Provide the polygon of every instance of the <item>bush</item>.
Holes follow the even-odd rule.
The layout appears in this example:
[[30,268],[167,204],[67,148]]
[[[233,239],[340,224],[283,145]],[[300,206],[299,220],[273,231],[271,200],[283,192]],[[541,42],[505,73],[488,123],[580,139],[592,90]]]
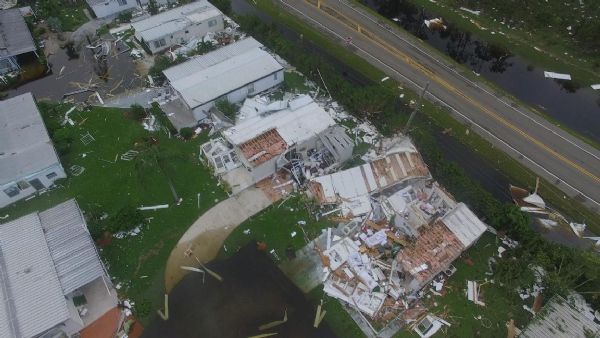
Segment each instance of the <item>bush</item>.
[[106,230],[113,234],[124,231],[129,231],[138,226],[144,223],[145,219],[140,211],[134,207],[130,206],[126,206],[117,212],[117,214],[108,220]]
[[211,0],[211,3],[216,7],[222,12],[228,15],[231,14],[231,5],[230,0]]
[[132,17],[132,12],[128,11],[124,11],[126,12],[121,12],[118,16],[118,20],[122,23],[126,23],[131,21]]
[[186,140],[188,140],[192,138],[194,134],[194,132],[192,128],[186,127],[184,128],[182,128],[179,132],[180,136]]
[[171,134],[175,134],[177,133],[177,129],[176,129],[168,118],[166,114],[162,110],[157,102],[152,102],[151,106],[150,111],[158,120],[160,124],[168,129]]
[[58,18],[54,17],[48,17],[46,21],[49,28],[54,32],[62,32],[62,24],[60,20]]
[[130,108],[130,118],[136,121],[140,121],[147,116],[146,111],[142,106],[141,106],[137,104],[133,104]]
[[228,101],[223,99],[216,102],[215,105],[216,108],[233,121],[235,121],[236,117],[238,111],[236,106]]
[[151,15],[155,15],[158,14],[159,10],[159,8],[156,0],[150,0],[148,3],[148,8],[147,6],[148,11]]

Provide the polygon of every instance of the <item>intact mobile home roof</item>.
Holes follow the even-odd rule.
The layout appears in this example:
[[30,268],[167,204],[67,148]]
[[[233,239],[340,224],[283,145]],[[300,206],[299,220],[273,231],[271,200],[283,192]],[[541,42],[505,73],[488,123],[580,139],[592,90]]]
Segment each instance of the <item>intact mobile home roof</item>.
[[135,31],[136,38],[151,41],[158,38],[181,30],[195,23],[200,23],[212,18],[222,15],[220,11],[206,0],[201,0],[157,14],[148,18],[131,24]]
[[59,162],[47,132],[42,118],[31,93],[26,93],[0,102],[0,185],[9,182],[21,177],[47,168]]
[[29,52],[35,51],[36,47],[31,34],[19,9],[17,7],[12,9],[4,10],[0,11],[0,57],[13,56]]
[[106,275],[79,208],[75,200],[69,200],[43,212],[30,214],[10,222],[0,225],[0,307],[0,337],[33,337],[57,325],[70,317],[65,298],[66,295],[96,279]]
[[163,72],[175,90],[181,94],[184,100],[190,107],[194,108],[214,100],[228,93],[283,69],[281,65],[267,52],[261,49],[262,45],[251,38],[247,38],[170,68]]

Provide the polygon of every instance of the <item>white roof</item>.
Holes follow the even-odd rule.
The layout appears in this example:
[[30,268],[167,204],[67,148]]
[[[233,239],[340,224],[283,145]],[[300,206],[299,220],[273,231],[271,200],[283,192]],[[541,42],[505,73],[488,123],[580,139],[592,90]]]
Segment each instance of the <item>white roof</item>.
[[0,258],[0,292],[2,300],[0,304],[0,337],[32,337],[44,332],[69,318],[69,313],[66,302],[42,229],[38,214],[34,213],[4,224],[0,224],[0,249],[2,254]]
[[186,103],[193,108],[214,100],[228,93],[245,86],[278,71],[284,69],[269,53],[261,49],[255,40],[246,39],[197,57],[168,69],[163,72],[175,90],[180,93]]
[[45,211],[39,213],[40,219],[59,279],[65,295],[105,275],[104,269],[98,255],[94,244],[88,231],[87,226],[76,201],[72,199]]
[[104,269],[92,241],[80,211],[75,200],[70,200],[43,212],[30,214],[10,222],[0,225],[0,337],[33,337],[63,322],[70,317],[65,296],[75,290],[104,275]]
[[324,131],[337,123],[315,102],[308,95],[303,95],[289,101],[287,109],[264,115],[257,115],[243,120],[235,126],[224,131],[223,134],[230,142],[236,145],[240,145],[268,131],[275,129],[288,146],[301,143]]
[[31,93],[26,93],[0,102],[0,185],[19,179],[24,176],[40,171],[58,163],[59,161],[39,111]]
[[222,15],[220,11],[206,0],[201,0],[169,10],[131,24],[135,30],[135,34],[138,39],[143,39],[146,41],[152,41],[160,37],[179,31],[183,30],[187,27]]
[[442,221],[446,226],[460,241],[464,247],[469,247],[486,231],[487,227],[464,203],[458,203],[457,206],[442,217]]

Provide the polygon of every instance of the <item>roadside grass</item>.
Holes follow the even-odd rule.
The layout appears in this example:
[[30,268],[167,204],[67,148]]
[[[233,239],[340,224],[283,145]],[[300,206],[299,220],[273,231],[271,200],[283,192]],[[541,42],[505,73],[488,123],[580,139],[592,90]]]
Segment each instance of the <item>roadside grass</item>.
[[[1,215],[9,214],[11,219],[36,211],[42,211],[70,198],[75,198],[88,218],[93,213],[102,212],[112,216],[125,206],[137,207],[144,205],[169,204],[169,208],[155,211],[142,211],[149,220],[139,235],[122,239],[112,238],[100,247],[101,255],[106,264],[115,285],[120,284],[119,295],[134,301],[136,316],[143,321],[147,320],[161,304],[164,291],[164,269],[169,254],[179,239],[196,218],[226,196],[208,170],[198,160],[199,145],[208,138],[204,135],[187,142],[170,138],[162,132],[149,133],[138,123],[124,116],[127,110],[93,107],[90,111],[78,112],[70,115],[77,125],[61,127],[75,138],[68,153],[60,160],[67,173],[72,165],[80,165],[86,169],[81,175],[60,181],[58,188],[28,201],[22,201],[0,210]],[[51,116],[44,114],[47,126],[62,117],[69,106],[63,105],[57,107],[57,112]],[[123,161],[118,157],[129,149],[136,149],[140,151],[137,158],[131,161]],[[180,206],[175,205],[173,195],[169,186],[169,180],[183,201]],[[86,146],[78,138],[88,132],[96,139]],[[102,232],[103,222],[96,224],[88,222],[91,233]],[[159,143],[146,150],[143,145],[148,137],[154,137]],[[201,193],[200,209],[197,204],[197,193]],[[113,162],[118,154],[116,163],[108,163],[102,160]]]
[[[445,108],[424,99],[422,109],[419,110],[419,114],[427,118],[423,120],[416,119],[412,131],[427,130],[427,125],[432,124],[441,130],[448,130],[458,141],[474,150],[480,157],[490,163],[510,179],[511,183],[528,189],[533,190],[537,175],[525,166],[526,159],[516,160],[473,131],[469,125],[460,121],[459,118]],[[335,57],[337,61],[343,63],[349,68],[359,72],[369,79],[381,84],[382,90],[392,90],[398,94],[403,93],[405,102],[418,100],[418,94],[411,90],[398,88],[399,83],[391,79],[383,83],[379,80],[387,75],[383,72],[346,48],[340,48],[340,44],[324,35],[291,14],[286,12],[269,0],[257,0],[256,4],[257,8],[270,15],[274,21],[291,29],[316,44]],[[581,205],[581,198],[569,198],[555,185],[565,183],[550,182],[541,178],[540,194],[550,206],[559,211],[569,218],[577,222],[586,222],[590,230],[595,233],[600,233],[600,214]],[[397,130],[402,127],[406,118],[399,114],[394,122],[393,129]],[[336,58],[340,53],[342,57]]]
[[284,72],[284,84],[287,89],[292,92],[297,93],[306,93],[311,89],[306,84],[306,79],[300,74],[296,72],[290,71]]
[[[554,117],[529,104],[509,93],[493,82],[483,77],[475,75],[468,67],[463,64],[459,63],[446,54],[441,52],[429,44],[410,33],[408,31],[403,37],[429,54],[445,61],[445,63],[455,66],[455,70],[461,75],[473,82],[478,83],[483,83],[489,87],[496,96],[505,97],[517,104],[514,108],[518,109],[525,107],[554,125],[564,130],[593,147],[600,149],[600,143],[592,139],[565,125]],[[527,53],[522,53],[521,49],[526,48],[529,52],[531,45],[527,44],[519,49],[514,49],[507,37],[500,34],[492,34],[488,31],[482,31],[469,21],[463,18],[458,14],[444,7],[448,11],[456,16],[462,21],[466,21],[465,26],[457,25],[460,29],[468,31],[477,31],[473,33],[479,37],[480,32],[489,35],[480,37],[490,43],[499,45],[513,53],[531,61],[534,67],[541,67],[547,69],[574,74],[577,74],[570,69],[565,69],[566,65],[564,60],[558,60],[551,58],[552,63],[545,63],[530,57]],[[389,26],[404,32],[404,29],[393,21],[385,17],[369,7],[365,6],[359,0],[353,0],[356,4],[378,18]],[[596,74],[586,75],[589,83],[597,83],[600,76],[600,69]],[[430,10],[428,7],[437,6],[427,1],[411,0],[417,2]],[[544,56],[544,54],[533,49],[533,52]],[[518,34],[518,32],[512,32],[511,34]],[[580,80],[574,79],[575,83]],[[455,19],[449,19],[451,22]]]
[[[573,76],[574,81],[584,86],[597,83],[600,76],[600,59],[587,54],[583,54],[576,44],[563,38],[551,28],[546,30],[538,29],[510,29],[500,23],[502,18],[495,19],[484,12],[480,16],[472,15],[453,7],[445,2],[432,2],[428,0],[407,0],[411,3],[441,16],[461,29],[471,32],[486,41],[506,48],[515,54],[522,56],[532,64],[553,71],[569,73]],[[478,25],[486,27],[486,30],[479,29]],[[497,34],[500,30],[506,34]],[[543,50],[538,52],[534,47]],[[354,0],[357,4],[361,2]]]
[[[275,203],[265,210],[242,223],[234,230],[225,241],[218,255],[218,259],[225,259],[233,255],[242,247],[251,242],[264,242],[267,246],[267,251],[274,250],[280,261],[287,261],[286,250],[291,247],[294,252],[307,245],[304,233],[308,242],[321,234],[321,230],[336,225],[324,218],[317,221],[309,211],[315,209],[314,202],[304,195],[295,195],[287,199]],[[299,225],[299,221],[305,221],[306,225]],[[290,236],[293,232],[297,233],[294,237]],[[249,235],[243,232],[250,230]],[[275,255],[270,255],[272,259]]]

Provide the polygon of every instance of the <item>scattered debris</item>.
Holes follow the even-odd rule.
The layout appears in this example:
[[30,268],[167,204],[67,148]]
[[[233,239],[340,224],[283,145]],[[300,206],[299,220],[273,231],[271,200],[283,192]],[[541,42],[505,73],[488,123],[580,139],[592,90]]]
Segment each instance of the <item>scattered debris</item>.
[[471,301],[476,304],[481,306],[485,306],[485,303],[479,300],[480,290],[480,289],[483,284],[479,284],[475,281],[467,281],[467,297],[469,301]]
[[72,175],[78,177],[76,176],[80,176],[85,170],[85,167],[77,165],[73,165],[69,168]]
[[571,75],[567,74],[544,71],[544,75],[546,78],[550,78],[564,80],[571,80]]
[[89,131],[86,134],[82,135],[80,139],[81,141],[84,145],[88,145],[92,142],[95,141],[95,138],[91,135]]
[[573,231],[577,236],[581,238],[586,228],[586,224],[571,222],[570,221],[569,225]]
[[280,325],[286,323],[288,319],[287,312],[287,308],[284,312],[284,316],[282,320],[279,320],[275,321],[259,326],[259,331],[262,331],[267,330]]
[[126,161],[130,161],[134,159],[138,154],[140,152],[133,150],[128,150],[127,152],[123,153],[120,157],[120,159]]
[[422,338],[427,338],[431,337],[437,333],[444,325],[451,326],[451,324],[437,316],[431,314],[427,314],[424,318],[419,321],[414,325],[413,330]]
[[600,84],[592,84],[591,87],[593,90],[600,90]]
[[460,10],[462,10],[471,14],[479,16],[481,12],[480,10],[472,10],[465,7],[460,7]]
[[147,210],[155,210],[169,208],[169,204],[161,204],[163,205],[147,206],[142,206],[137,208],[137,209],[142,211]]
[[446,30],[447,28],[446,24],[445,26],[442,19],[440,18],[436,18],[429,20],[426,19],[425,18],[424,23],[428,29],[436,31],[437,30]]

